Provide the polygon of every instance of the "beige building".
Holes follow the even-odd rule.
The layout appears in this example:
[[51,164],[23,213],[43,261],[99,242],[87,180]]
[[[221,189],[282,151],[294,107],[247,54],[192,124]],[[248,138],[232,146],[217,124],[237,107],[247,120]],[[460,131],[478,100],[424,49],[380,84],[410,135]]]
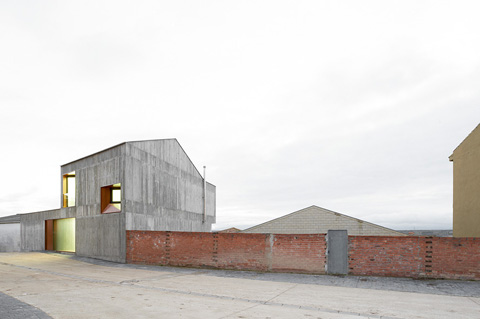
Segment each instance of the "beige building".
[[247,229],[241,233],[265,233],[288,234],[299,234],[322,233],[326,233],[330,230],[347,230],[348,235],[369,236],[406,236],[405,234],[371,223],[332,211],[316,206],[311,206],[304,209],[286,215]]
[[478,125],[453,152],[449,158],[453,163],[453,237],[480,237],[480,125]]

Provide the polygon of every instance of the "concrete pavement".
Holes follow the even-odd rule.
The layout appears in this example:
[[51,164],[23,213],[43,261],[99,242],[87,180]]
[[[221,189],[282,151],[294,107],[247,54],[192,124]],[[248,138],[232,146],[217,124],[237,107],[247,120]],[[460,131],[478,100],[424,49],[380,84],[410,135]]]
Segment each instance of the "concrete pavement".
[[[0,291],[32,307],[31,312],[39,311],[37,318],[46,315],[56,318],[324,318],[480,318],[480,281],[417,280],[398,278],[360,277],[346,277],[226,271],[117,264],[55,253],[0,253]],[[10,311],[1,312],[7,305],[0,297],[0,318],[20,318]]]

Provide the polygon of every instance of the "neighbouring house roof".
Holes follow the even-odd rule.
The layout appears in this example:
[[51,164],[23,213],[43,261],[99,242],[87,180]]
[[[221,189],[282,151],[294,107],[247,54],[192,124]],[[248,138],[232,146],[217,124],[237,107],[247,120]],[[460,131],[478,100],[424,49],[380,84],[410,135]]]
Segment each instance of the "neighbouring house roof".
[[0,217],[0,224],[21,223],[20,222],[20,215],[9,215],[11,216]]
[[236,233],[241,232],[241,230],[237,228],[233,227],[219,231],[217,232],[222,233]]
[[291,234],[325,233],[329,230],[347,230],[349,235],[364,235],[368,236],[372,235],[385,236],[405,236],[405,234],[399,232],[385,227],[368,222],[329,210],[314,205],[303,209],[246,229],[241,232],[246,233],[268,233]]

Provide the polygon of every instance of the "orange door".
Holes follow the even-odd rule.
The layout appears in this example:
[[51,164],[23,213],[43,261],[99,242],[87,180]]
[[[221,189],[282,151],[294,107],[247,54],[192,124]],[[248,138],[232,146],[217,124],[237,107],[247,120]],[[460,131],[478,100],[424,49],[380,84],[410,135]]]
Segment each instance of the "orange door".
[[54,229],[53,224],[53,220],[45,220],[45,250],[54,250],[53,244],[54,242],[53,237],[54,239],[53,233]]

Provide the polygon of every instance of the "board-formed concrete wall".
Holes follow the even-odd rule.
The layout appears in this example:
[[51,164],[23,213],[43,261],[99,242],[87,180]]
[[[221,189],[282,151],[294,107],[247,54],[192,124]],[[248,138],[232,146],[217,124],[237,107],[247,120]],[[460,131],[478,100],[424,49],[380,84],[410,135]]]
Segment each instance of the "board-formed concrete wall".
[[54,219],[71,218],[75,217],[75,208],[68,208],[64,209],[57,209],[20,215],[21,227],[21,251],[41,251],[45,250],[45,220]]
[[[126,230],[144,230],[210,231],[215,219],[215,186],[207,182],[206,217],[204,221],[204,180],[176,139],[146,141],[126,142],[61,166],[60,184],[62,189],[64,175],[75,171],[75,206],[54,210],[21,215],[21,249],[25,251],[37,251],[45,249],[45,220],[75,217],[75,246],[77,255],[118,262],[125,262],[126,250]],[[121,212],[104,213],[101,210],[101,188],[121,183]],[[60,192],[60,206],[63,206],[63,192]]]
[[[75,207],[65,208],[75,210],[76,224],[76,252],[77,256],[83,256],[118,262],[125,262],[125,209],[118,213],[106,214],[101,214],[101,187],[119,183],[124,184],[125,143],[62,166],[61,171],[62,175],[75,171],[76,185],[76,196]],[[124,192],[122,188],[122,199]]]
[[159,230],[182,231],[211,231],[211,226],[215,221],[216,193],[214,185],[207,183],[206,221],[203,223],[203,178],[175,139],[170,140],[131,142],[127,143],[126,150],[125,179],[131,183],[125,184],[126,230]]
[[13,223],[9,224],[0,224],[0,252],[16,252],[20,251],[20,223]]

